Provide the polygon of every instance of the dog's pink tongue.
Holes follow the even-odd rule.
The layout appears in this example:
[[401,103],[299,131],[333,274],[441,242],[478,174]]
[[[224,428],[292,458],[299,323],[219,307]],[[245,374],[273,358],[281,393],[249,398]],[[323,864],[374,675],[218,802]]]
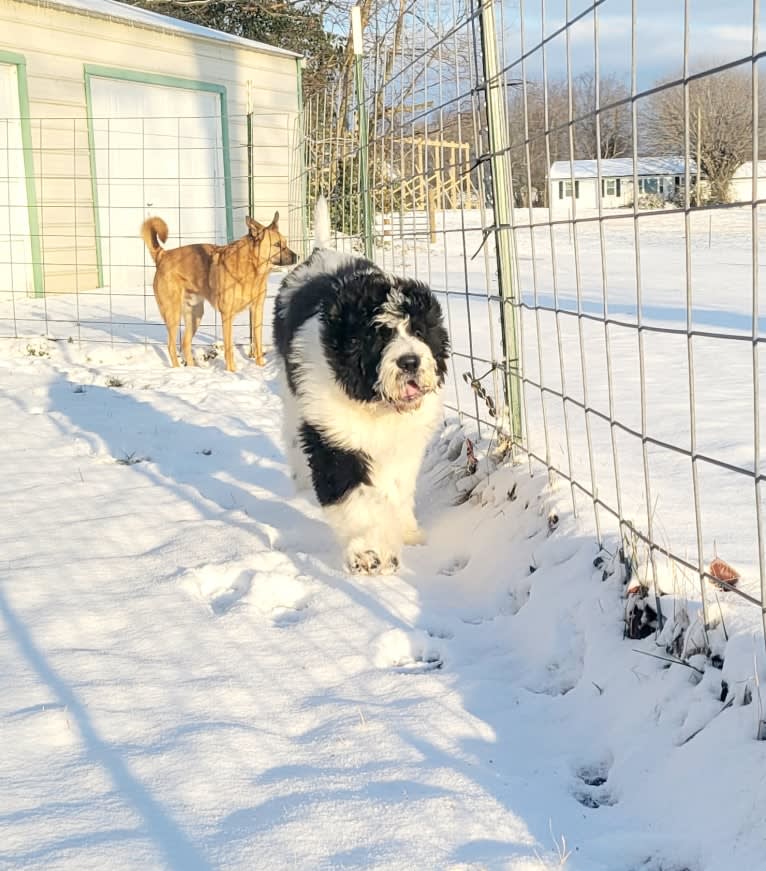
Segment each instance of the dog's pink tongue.
[[421,395],[421,391],[418,385],[414,381],[410,381],[405,385],[404,394],[405,398],[409,400],[417,398]]

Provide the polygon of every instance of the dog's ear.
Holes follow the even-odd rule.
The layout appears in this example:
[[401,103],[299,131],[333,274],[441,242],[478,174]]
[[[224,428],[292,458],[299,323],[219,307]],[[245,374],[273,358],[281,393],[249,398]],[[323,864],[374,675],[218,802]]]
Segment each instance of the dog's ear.
[[257,221],[253,219],[248,215],[246,218],[246,223],[251,233],[256,234],[263,231],[265,227]]
[[272,221],[270,227],[278,231],[279,214],[278,210],[277,212],[276,210]]

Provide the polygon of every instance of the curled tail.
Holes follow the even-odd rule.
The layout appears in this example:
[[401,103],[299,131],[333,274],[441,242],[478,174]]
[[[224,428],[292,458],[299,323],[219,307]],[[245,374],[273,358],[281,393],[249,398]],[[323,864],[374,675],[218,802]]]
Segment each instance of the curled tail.
[[164,250],[159,243],[166,243],[168,236],[168,228],[163,219],[155,216],[148,219],[144,222],[141,228],[141,235],[145,243],[154,262],[157,263]]
[[316,202],[314,216],[314,244],[316,248],[325,248],[329,247],[331,239],[331,233],[330,216],[327,201],[323,195],[320,195]]

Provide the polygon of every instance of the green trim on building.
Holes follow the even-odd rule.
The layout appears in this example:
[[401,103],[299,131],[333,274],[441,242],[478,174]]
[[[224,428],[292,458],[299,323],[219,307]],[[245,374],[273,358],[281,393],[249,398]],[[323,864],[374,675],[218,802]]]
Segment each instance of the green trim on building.
[[299,56],[296,60],[297,76],[297,98],[298,102],[297,111],[299,162],[298,166],[301,225],[301,243],[303,258],[307,257],[309,253],[308,224],[307,207],[308,209],[307,196],[305,153],[304,111],[303,84],[303,58]]
[[100,214],[98,200],[98,191],[96,165],[96,159],[95,138],[92,113],[92,99],[90,83],[90,78],[86,71],[85,78],[85,87],[89,160],[91,186],[95,235],[95,243],[97,274],[97,282],[99,287],[104,287],[104,280],[101,239]]
[[217,94],[220,102],[224,182],[224,192],[226,207],[226,232],[228,241],[234,240],[232,193],[232,182],[227,92],[225,86],[207,82],[119,68],[104,67],[99,65],[85,64],[84,69],[88,132],[93,200],[96,234],[96,248],[99,279],[99,284],[103,286],[103,273],[100,226],[98,205],[94,131],[93,124],[91,78],[103,78]]
[[34,297],[44,296],[44,278],[42,264],[40,229],[37,204],[28,91],[26,68],[26,58],[20,54],[0,50],[0,63],[14,65],[16,69],[23,156],[32,265]]

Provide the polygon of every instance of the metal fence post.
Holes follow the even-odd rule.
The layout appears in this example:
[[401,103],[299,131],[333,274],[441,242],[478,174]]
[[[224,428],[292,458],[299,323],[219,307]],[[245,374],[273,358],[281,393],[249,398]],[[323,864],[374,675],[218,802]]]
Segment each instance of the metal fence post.
[[373,259],[372,209],[369,180],[369,137],[367,109],[365,99],[365,85],[363,63],[363,47],[361,13],[359,6],[354,6],[351,10],[351,15],[353,46],[355,61],[355,85],[357,101],[357,119],[359,126],[359,173],[363,223],[363,233],[366,257]]
[[505,400],[509,408],[514,442],[521,442],[522,434],[520,362],[515,308],[519,301],[516,294],[514,276],[513,240],[511,228],[512,209],[508,117],[499,56],[493,0],[480,0],[480,26],[483,69],[490,152],[489,159],[491,173],[498,281],[501,304],[501,326],[504,360],[504,382]]

